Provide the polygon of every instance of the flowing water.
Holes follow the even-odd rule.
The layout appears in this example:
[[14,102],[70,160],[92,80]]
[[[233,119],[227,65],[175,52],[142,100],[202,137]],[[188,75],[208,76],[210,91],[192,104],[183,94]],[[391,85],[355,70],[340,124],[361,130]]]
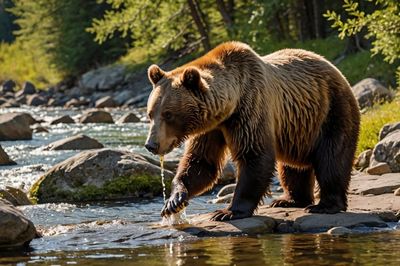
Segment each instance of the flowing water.
[[[261,265],[283,265],[300,264],[331,265],[335,264],[346,265],[400,265],[400,230],[372,233],[361,230],[359,234],[343,237],[335,237],[323,234],[302,234],[268,235],[252,237],[199,238],[176,230],[168,226],[160,226],[161,218],[159,214],[164,202],[162,196],[151,200],[142,200],[126,202],[112,202],[84,204],[44,204],[20,207],[27,217],[32,220],[42,233],[44,237],[31,241],[31,250],[23,251],[0,251],[0,264],[23,265],[62,265],[71,264],[94,265]],[[143,147],[148,128],[146,123],[120,125],[90,124],[82,125],[78,124],[49,126],[50,133],[42,133],[34,134],[33,140],[1,142],[2,147],[19,165],[0,167],[0,187],[7,185],[27,189],[48,169],[55,164],[77,153],[76,151],[45,151],[41,148],[54,141],[75,134],[82,133],[99,140],[107,147],[117,148],[149,154]],[[29,112],[36,118],[47,120],[66,114],[73,116],[80,114],[78,110],[28,108],[12,110]],[[224,206],[206,203],[213,195],[194,198],[186,209],[187,215],[209,212]],[[165,159],[180,156],[183,150],[177,149]],[[115,120],[122,115],[123,111],[113,109],[112,113]],[[0,113],[11,110],[0,109]],[[391,228],[400,226],[396,224]]]

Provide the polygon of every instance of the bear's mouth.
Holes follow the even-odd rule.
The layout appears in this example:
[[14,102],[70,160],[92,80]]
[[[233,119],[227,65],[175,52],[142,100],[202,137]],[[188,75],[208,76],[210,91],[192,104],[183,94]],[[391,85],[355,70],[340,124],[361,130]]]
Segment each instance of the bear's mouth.
[[160,155],[165,155],[171,152],[174,148],[178,147],[180,142],[176,139],[168,146],[168,148]]

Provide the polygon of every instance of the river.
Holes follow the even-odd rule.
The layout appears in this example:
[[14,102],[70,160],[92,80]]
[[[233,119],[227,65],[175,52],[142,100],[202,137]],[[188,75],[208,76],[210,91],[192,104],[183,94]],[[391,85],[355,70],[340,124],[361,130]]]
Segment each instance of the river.
[[[322,234],[272,234],[255,237],[246,236],[215,238],[200,238],[186,234],[170,228],[158,226],[161,220],[159,215],[162,204],[162,197],[126,202],[108,202],[84,204],[44,204],[20,207],[25,214],[43,232],[43,237],[32,241],[30,250],[17,252],[0,251],[0,264],[23,265],[62,265],[71,264],[94,265],[257,265],[332,265],[336,264],[343,265],[371,264],[376,265],[400,265],[400,230],[392,230],[371,233],[366,230],[354,235],[338,237]],[[77,153],[76,151],[44,151],[42,147],[56,140],[79,133],[83,133],[100,141],[107,147],[123,149],[149,154],[143,147],[148,125],[144,123],[119,125],[115,124],[62,124],[49,126],[50,133],[35,133],[33,140],[0,142],[4,149],[19,165],[0,168],[0,187],[7,185],[27,189],[48,169],[55,164]],[[0,112],[18,111],[29,112],[37,119],[48,120],[66,114],[73,116],[79,115],[82,111],[76,110],[31,108],[0,109]],[[187,209],[187,214],[204,213],[223,207],[223,205],[207,204],[213,195],[210,194],[193,199]],[[115,120],[124,113],[120,110],[113,110],[112,114]],[[181,155],[182,150],[178,149],[165,159]]]

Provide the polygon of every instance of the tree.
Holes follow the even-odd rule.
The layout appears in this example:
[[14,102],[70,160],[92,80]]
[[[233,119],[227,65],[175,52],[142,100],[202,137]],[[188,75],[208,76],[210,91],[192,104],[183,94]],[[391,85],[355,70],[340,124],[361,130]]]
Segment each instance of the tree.
[[14,0],[15,6],[11,10],[14,15],[17,16],[16,22],[20,28],[16,33],[18,40],[22,42],[27,49],[42,55],[48,55],[50,59],[51,64],[65,75],[77,75],[89,69],[94,66],[104,63],[113,61],[124,52],[124,42],[120,39],[115,39],[101,45],[93,41],[93,37],[90,33],[86,32],[86,28],[90,25],[93,18],[102,16],[108,5],[98,5],[95,0],[68,0],[64,1],[52,0],[40,0],[34,1]]
[[[359,2],[352,0],[345,0],[343,6],[349,18],[343,20],[341,15],[333,11],[327,11],[325,15],[328,19],[328,20],[333,22],[332,27],[338,29],[340,38],[343,38],[354,35],[366,28],[368,32],[365,37],[373,39],[371,51],[373,55],[380,54],[384,55],[384,60],[392,64],[398,64],[400,60],[400,1],[396,0],[369,0],[367,1],[374,5],[374,11],[370,13],[360,9],[360,5]],[[400,65],[397,68],[397,80],[399,86],[400,84]]]

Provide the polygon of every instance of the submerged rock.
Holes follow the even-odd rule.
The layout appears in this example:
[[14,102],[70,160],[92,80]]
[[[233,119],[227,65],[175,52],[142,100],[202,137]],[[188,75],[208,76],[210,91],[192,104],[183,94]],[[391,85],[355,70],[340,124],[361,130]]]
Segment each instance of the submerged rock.
[[[128,199],[134,197],[140,197],[150,192],[154,195],[162,195],[162,187],[160,173],[161,169],[157,166],[151,163],[144,157],[139,154],[126,151],[122,151],[109,149],[101,149],[82,152],[54,166],[41,177],[32,187],[30,191],[30,196],[36,198],[39,203],[54,202],[75,202],[88,201]],[[173,173],[165,169],[165,177],[169,180],[173,177]]]
[[45,147],[46,150],[80,150],[95,149],[99,149],[105,147],[101,143],[96,140],[85,135],[80,134],[75,136],[69,137],[65,139],[59,140],[52,143]]
[[23,213],[6,200],[0,198],[0,248],[16,248],[27,247],[32,239],[36,238],[38,234],[35,227],[33,223],[24,216]]
[[5,152],[1,146],[0,144],[0,166],[3,165],[14,165],[17,163],[15,162],[9,158],[8,154]]
[[34,123],[35,120],[28,114],[24,113],[9,113],[0,115],[0,141],[15,140],[28,140],[32,139],[32,131],[29,126]]
[[85,112],[84,112],[80,118],[80,120],[79,118],[80,123],[112,123],[114,122],[112,117],[111,114],[105,111],[99,110],[89,110]]

